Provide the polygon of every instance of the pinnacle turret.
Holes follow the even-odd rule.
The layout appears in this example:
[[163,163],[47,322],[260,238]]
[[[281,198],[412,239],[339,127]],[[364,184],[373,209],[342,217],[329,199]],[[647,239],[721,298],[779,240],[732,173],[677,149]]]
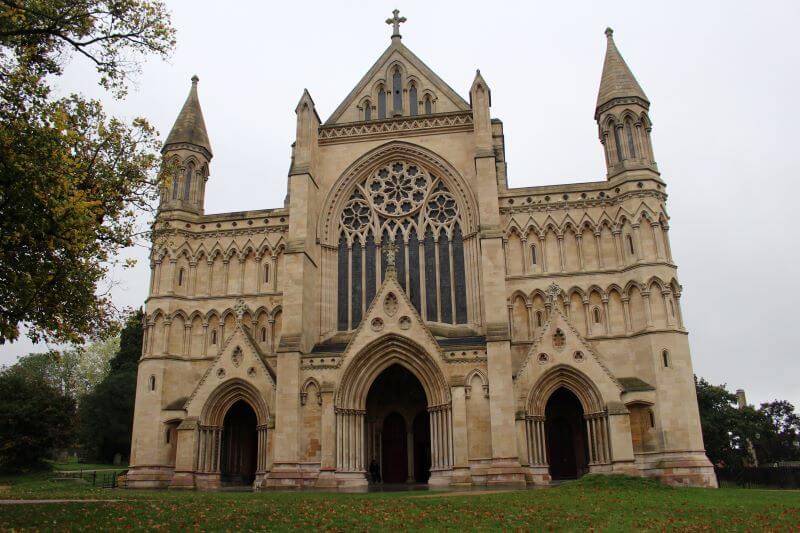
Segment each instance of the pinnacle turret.
[[162,148],[162,153],[166,152],[170,147],[176,147],[180,145],[190,145],[205,150],[209,159],[213,156],[197,92],[197,86],[199,79],[196,75],[191,78],[192,84],[189,94]]
[[607,39],[607,48],[596,106],[598,110],[603,105],[617,98],[641,98],[645,104],[649,104],[649,100],[621,55],[614,42],[612,29],[608,27],[605,31]]

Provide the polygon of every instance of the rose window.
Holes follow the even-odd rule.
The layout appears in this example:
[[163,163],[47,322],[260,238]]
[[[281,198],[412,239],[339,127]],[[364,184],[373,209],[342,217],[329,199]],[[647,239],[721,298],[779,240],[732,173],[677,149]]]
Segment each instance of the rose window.
[[454,219],[457,215],[457,205],[455,200],[448,192],[437,192],[427,201],[427,216],[429,220],[437,224],[445,224]]
[[359,232],[365,229],[370,225],[371,217],[371,211],[365,200],[358,198],[353,198],[342,211],[342,225],[353,232]]
[[414,164],[396,161],[378,170],[367,182],[367,188],[374,206],[382,214],[393,217],[408,215],[418,210],[421,206],[426,196],[432,181],[430,175]]

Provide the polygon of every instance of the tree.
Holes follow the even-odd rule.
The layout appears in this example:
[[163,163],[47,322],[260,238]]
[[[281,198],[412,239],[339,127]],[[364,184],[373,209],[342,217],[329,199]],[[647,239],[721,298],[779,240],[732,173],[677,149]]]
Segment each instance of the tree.
[[129,318],[121,333],[119,352],[109,361],[109,371],[105,378],[88,394],[82,398],[79,411],[80,427],[80,441],[87,457],[111,462],[116,453],[126,454],[130,451],[133,414],[136,388],[138,361],[141,355],[143,330],[142,325],[143,313],[139,311]]
[[699,381],[695,375],[695,382],[703,437],[707,455],[712,463],[716,465],[720,464],[740,466],[749,458],[746,441],[747,436],[742,433],[740,412],[734,407],[736,400],[736,396],[728,391],[724,386],[713,386],[701,377]]
[[695,382],[703,436],[707,454],[712,463],[730,466],[745,466],[753,463],[766,464],[782,461],[800,459],[800,417],[794,413],[794,407],[788,401],[776,401],[761,404],[760,408],[756,410],[751,406],[738,407],[736,395],[729,392],[724,384],[717,386],[709,384],[705,379],[695,377]]
[[795,408],[790,402],[783,400],[777,400],[761,404],[758,411],[762,418],[764,429],[756,436],[755,445],[763,462],[773,463],[783,461],[793,461],[800,460],[800,417],[795,412]]
[[174,31],[163,3],[155,0],[0,0],[0,236],[0,344],[18,338],[21,324],[25,324],[32,341],[81,342],[108,329],[117,315],[109,296],[99,288],[120,249],[135,242],[137,214],[152,211],[159,189],[157,173],[159,144],[156,132],[145,119],[136,118],[130,124],[106,116],[99,102],[74,95],[58,99],[51,98],[49,82],[63,71],[71,50],[88,59],[96,66],[102,85],[123,96],[131,73],[135,73],[145,54],[166,57],[174,46]]
[[58,389],[43,376],[20,364],[0,370],[0,471],[13,472],[44,466],[44,460],[52,456],[53,452],[68,446],[73,442],[75,419],[75,400]]
[[79,346],[61,351],[53,350],[42,353],[32,353],[20,358],[16,364],[32,373],[40,376],[46,381],[64,394],[77,400],[94,388],[108,373],[110,359],[118,352],[120,340],[119,334],[110,337],[93,342],[86,346]]

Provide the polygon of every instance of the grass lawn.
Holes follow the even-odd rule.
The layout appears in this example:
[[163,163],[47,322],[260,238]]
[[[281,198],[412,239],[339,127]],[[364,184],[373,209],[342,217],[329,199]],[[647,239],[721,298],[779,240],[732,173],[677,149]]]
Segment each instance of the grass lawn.
[[192,529],[215,530],[276,529],[379,530],[440,529],[631,530],[800,530],[800,491],[782,491],[747,489],[671,489],[652,481],[616,476],[591,476],[550,489],[501,492],[486,494],[419,492],[352,494],[301,492],[229,492],[211,493],[98,489],[87,485],[49,482],[43,474],[17,478],[0,478],[0,498],[43,498],[113,499],[120,501],[6,505],[0,506],[0,530],[41,529],[54,530],[113,529]]
[[127,464],[120,465],[93,463],[81,463],[73,460],[65,462],[52,462],[51,464],[54,470],[62,471],[95,470],[124,470],[127,468]]

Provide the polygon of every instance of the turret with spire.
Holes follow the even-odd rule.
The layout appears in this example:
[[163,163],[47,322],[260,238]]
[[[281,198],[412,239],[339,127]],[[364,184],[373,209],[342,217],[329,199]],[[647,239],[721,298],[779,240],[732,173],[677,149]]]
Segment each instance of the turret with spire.
[[607,167],[607,174],[609,179],[630,170],[648,170],[657,172],[650,140],[651,123],[647,114],[650,102],[617,48],[613,36],[613,29],[607,28],[605,32],[607,39],[607,48],[596,106],[595,119],[598,123],[600,140],[604,147]]
[[197,214],[203,214],[205,184],[209,174],[209,163],[213,156],[197,92],[199,78],[195,75],[191,78],[192,84],[189,94],[162,148],[164,179],[160,207],[160,211],[184,211]]

